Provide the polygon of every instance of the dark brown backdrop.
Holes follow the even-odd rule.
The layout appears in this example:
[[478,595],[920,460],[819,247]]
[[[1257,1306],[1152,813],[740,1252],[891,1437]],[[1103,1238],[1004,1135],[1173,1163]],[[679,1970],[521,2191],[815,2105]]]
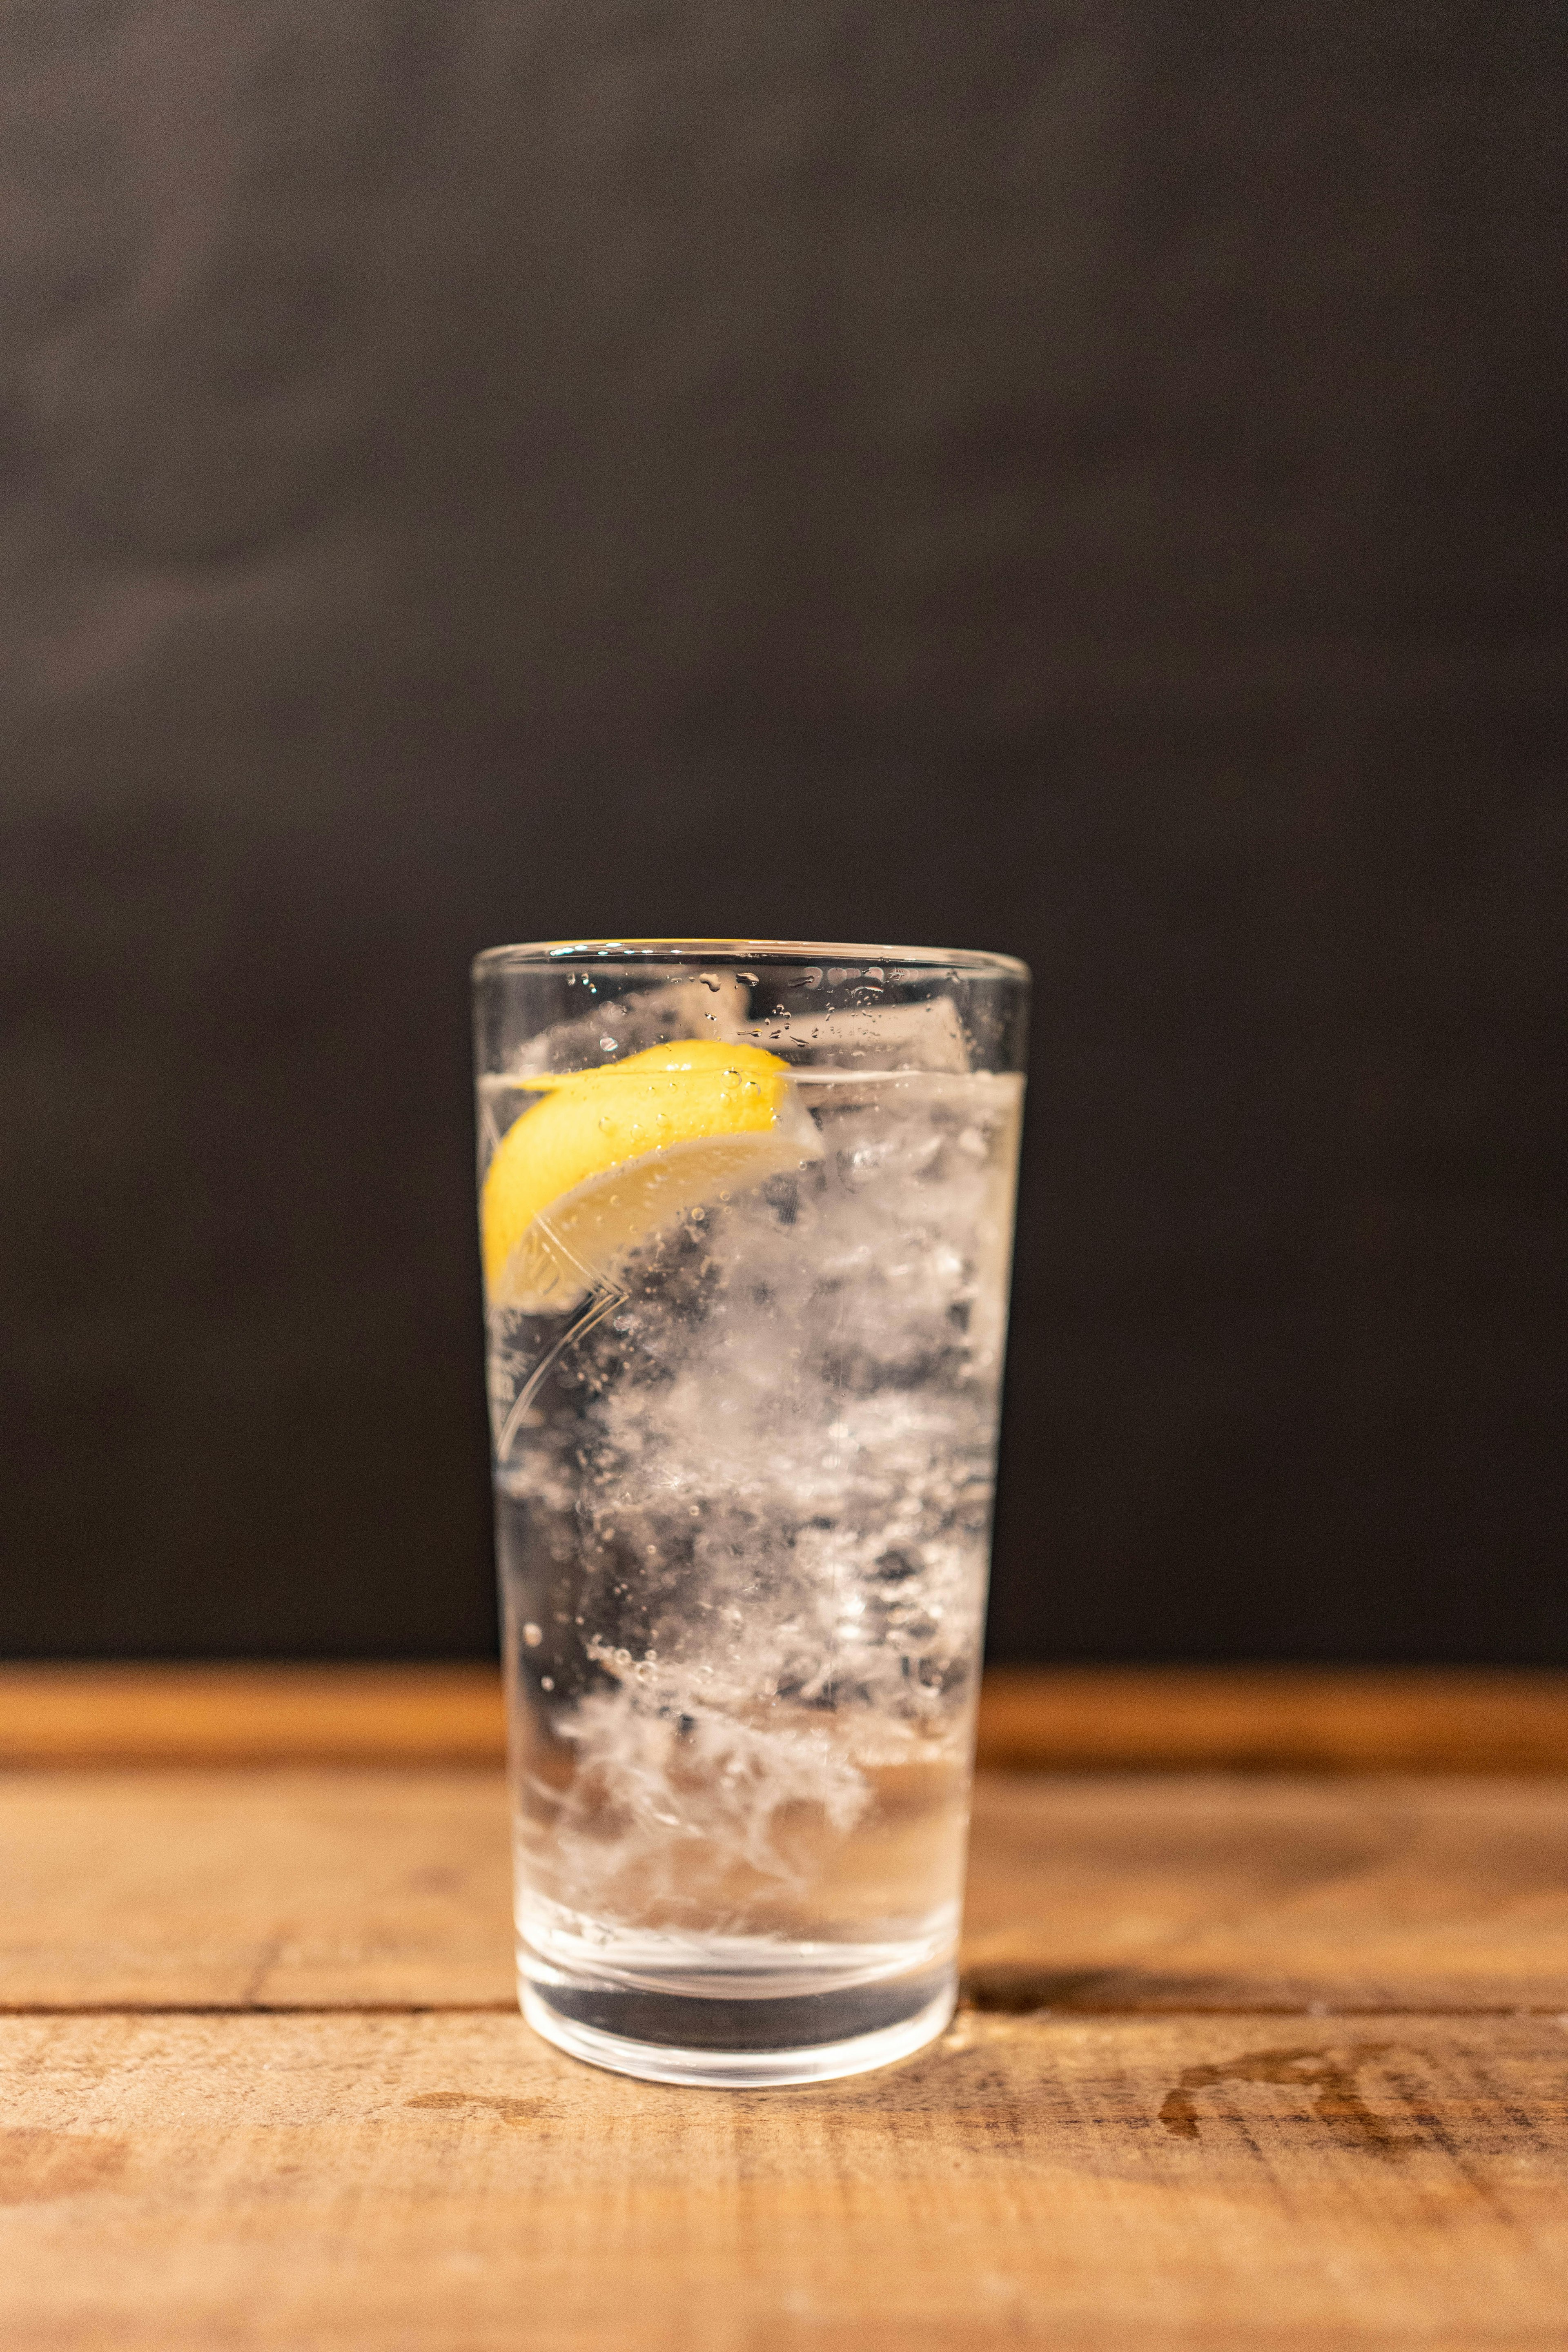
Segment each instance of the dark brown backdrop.
[[462,1653],[491,1634],[467,1106],[465,961],[489,940],[630,929],[952,940],[1028,956],[1039,998],[995,1625],[1010,1654],[1555,1658],[1563,1655],[1564,698],[1567,12],[1547,1],[798,0],[14,0],[0,12],[0,616],[5,749],[0,855],[5,1644],[16,1653]]

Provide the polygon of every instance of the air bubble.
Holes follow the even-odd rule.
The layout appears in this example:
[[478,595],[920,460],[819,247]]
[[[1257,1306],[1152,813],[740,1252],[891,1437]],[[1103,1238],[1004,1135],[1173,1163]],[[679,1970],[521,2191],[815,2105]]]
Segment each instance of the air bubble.
[[536,1622],[529,1622],[523,1625],[522,1635],[525,1645],[531,1649],[540,1646],[543,1638],[542,1630]]

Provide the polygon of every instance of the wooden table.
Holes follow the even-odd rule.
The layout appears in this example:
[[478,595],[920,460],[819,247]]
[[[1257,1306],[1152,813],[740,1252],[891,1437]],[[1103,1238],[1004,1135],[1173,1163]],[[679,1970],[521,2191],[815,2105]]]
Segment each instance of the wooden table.
[[[1546,1678],[1015,1677],[992,1692],[984,1744],[1023,1769],[984,1773],[977,1803],[963,2009],[942,2043],[895,2069],[822,2088],[726,2095],[637,2085],[575,2064],[532,2039],[513,2009],[494,1686],[476,1674],[12,1674],[0,1678],[0,2338],[8,2352],[591,2352],[628,2346],[696,2352],[979,2352],[1036,2344],[1053,2352],[1315,2352],[1350,2345],[1451,2352],[1568,2346],[1568,1684]],[[1084,1754],[1121,1767],[1182,1759],[1184,1771],[1062,1769]],[[1394,1757],[1422,1770],[1325,1772]]]

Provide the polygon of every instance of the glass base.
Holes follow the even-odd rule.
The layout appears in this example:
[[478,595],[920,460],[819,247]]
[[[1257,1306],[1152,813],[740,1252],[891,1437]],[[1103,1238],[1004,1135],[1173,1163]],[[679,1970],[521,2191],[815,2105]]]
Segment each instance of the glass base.
[[[805,2000],[733,2000],[644,1993],[593,2001],[601,2021],[563,2011],[563,2000],[578,2009],[589,2005],[562,1987],[520,1979],[521,2013],[536,2032],[565,2053],[605,2069],[653,2082],[721,2088],[762,2087],[822,2082],[879,2068],[908,2056],[941,2034],[952,2016],[956,1994],[956,1977],[948,1971],[935,1994],[908,2013],[844,2038],[813,2042],[789,2038],[808,2021],[792,2013],[806,2008]],[[620,2008],[613,2024],[601,2021]]]

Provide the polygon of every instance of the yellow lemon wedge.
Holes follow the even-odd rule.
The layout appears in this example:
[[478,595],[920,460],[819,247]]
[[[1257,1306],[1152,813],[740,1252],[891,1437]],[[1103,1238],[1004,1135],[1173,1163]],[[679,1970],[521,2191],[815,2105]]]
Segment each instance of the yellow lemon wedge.
[[822,1156],[816,1128],[795,1090],[788,1064],[760,1047],[699,1038],[646,1049],[621,1062],[563,1076],[524,1080],[542,1098],[508,1127],[490,1161],[481,1190],[479,1229],[489,1303],[533,1314],[562,1312],[574,1305],[635,1246],[687,1211]]

